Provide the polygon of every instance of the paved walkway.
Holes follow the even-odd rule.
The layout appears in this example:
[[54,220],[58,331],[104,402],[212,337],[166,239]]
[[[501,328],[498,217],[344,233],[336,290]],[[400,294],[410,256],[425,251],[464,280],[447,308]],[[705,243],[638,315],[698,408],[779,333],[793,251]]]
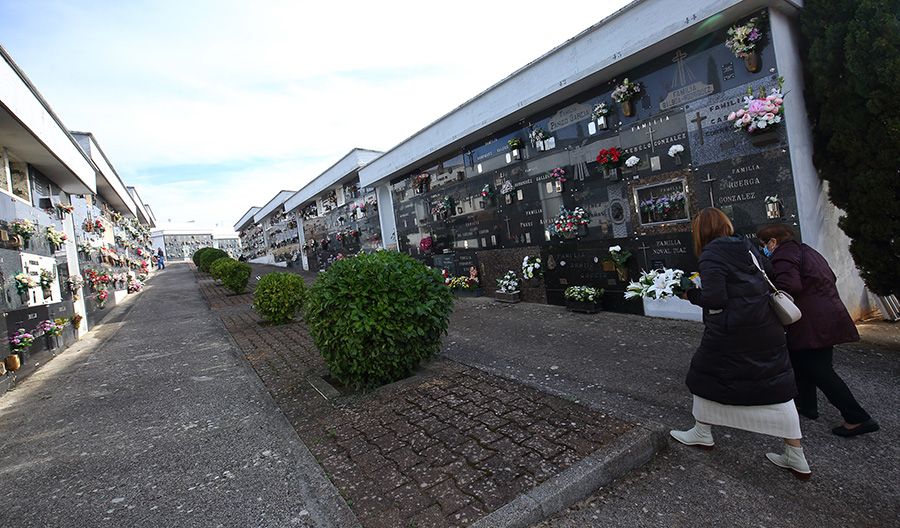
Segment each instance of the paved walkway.
[[[675,445],[645,467],[542,526],[555,528],[708,526],[801,527],[900,527],[900,350],[888,339],[880,339],[882,346],[870,341],[838,348],[835,354],[836,367],[864,406],[881,422],[882,431],[853,439],[843,439],[830,434],[830,428],[841,420],[836,410],[821,399],[819,421],[802,420],[804,446],[813,471],[812,481],[802,483],[765,461],[764,452],[780,448],[780,440],[726,428],[716,428],[716,450],[708,452]],[[457,302],[444,352],[447,356],[610,411],[632,420],[651,420],[682,429],[694,423],[690,413],[691,397],[683,381],[703,329],[701,324],[608,313],[593,316],[568,313],[559,307],[534,304],[501,305],[484,298]],[[887,327],[886,333],[897,333],[900,329]]]
[[250,367],[241,358],[220,323],[201,298],[188,265],[173,264],[149,282],[144,293],[113,311],[99,329],[41,369],[0,401],[0,527],[307,526],[323,527],[354,526],[354,518]]

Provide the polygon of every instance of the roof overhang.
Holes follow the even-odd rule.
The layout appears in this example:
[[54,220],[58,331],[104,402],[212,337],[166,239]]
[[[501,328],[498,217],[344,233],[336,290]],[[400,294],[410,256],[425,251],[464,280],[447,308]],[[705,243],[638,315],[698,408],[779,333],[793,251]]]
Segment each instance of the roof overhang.
[[3,59],[0,63],[0,145],[8,148],[12,154],[33,166],[65,192],[76,194],[92,193],[96,191],[96,169],[87,155],[83,152],[45,100],[12,59],[4,48],[0,45],[0,55]]
[[767,6],[794,11],[804,5],[801,0],[636,0],[522,68],[402,142],[359,170],[360,187],[372,187],[424,168],[445,158],[457,155],[473,143],[520,122],[531,115],[559,104],[592,87],[609,80],[659,55],[733,23],[735,19]]
[[289,198],[297,192],[295,191],[282,190],[256,213],[254,215],[254,221],[259,222],[263,219],[279,209],[285,202]]
[[126,216],[133,217],[137,215],[137,208],[135,202],[121,179],[99,146],[93,134],[89,132],[80,132],[72,131],[72,135],[94,163],[97,168],[97,194],[107,201],[114,210]]
[[336,185],[357,180],[359,169],[383,154],[381,152],[365,149],[355,148],[297,192],[284,203],[285,211],[292,211],[311,202],[322,192]]
[[261,208],[257,206],[253,206],[244,214],[238,222],[234,224],[235,231],[239,231],[243,229],[250,221],[252,221],[254,216]]
[[136,209],[138,221],[142,224],[151,227],[155,227],[155,221],[146,205],[143,202],[138,193],[136,188],[132,186],[128,186],[127,189],[134,202]]

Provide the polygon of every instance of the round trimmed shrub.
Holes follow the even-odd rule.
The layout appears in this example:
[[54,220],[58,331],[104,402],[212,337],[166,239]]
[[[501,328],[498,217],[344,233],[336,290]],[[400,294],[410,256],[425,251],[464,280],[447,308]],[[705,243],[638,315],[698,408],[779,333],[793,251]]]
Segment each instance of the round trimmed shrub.
[[252,270],[251,265],[230,259],[227,261],[223,270],[221,280],[224,286],[236,294],[240,294],[244,292]]
[[228,254],[222,250],[213,248],[209,248],[206,252],[199,257],[199,270],[209,274],[212,263],[223,258],[229,258]]
[[210,247],[203,247],[194,252],[192,256],[192,260],[195,265],[199,268],[200,262],[200,257],[209,250],[214,248]]
[[209,267],[210,273],[213,277],[218,280],[223,280],[223,274],[225,273],[225,269],[229,266],[231,262],[236,262],[231,257],[226,257],[215,260]]
[[452,293],[444,284],[440,273],[404,254],[387,251],[379,251],[337,261],[326,271],[320,274],[307,295],[305,318],[313,338],[333,376],[347,385],[359,388],[375,386],[392,382],[407,376],[423,361],[440,351],[442,335],[446,334],[453,303]]
[[254,295],[253,307],[261,317],[273,324],[281,324],[289,322],[302,308],[306,292],[305,283],[299,275],[287,272],[274,272],[263,276],[258,283]]

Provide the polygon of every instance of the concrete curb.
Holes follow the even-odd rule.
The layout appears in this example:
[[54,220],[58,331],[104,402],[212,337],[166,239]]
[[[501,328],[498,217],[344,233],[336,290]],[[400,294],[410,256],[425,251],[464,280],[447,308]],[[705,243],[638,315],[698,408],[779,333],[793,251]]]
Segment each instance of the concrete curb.
[[660,426],[649,428],[639,426],[624,434],[607,447],[596,451],[573,466],[513,500],[471,525],[471,528],[526,528],[545,519],[587,497],[596,490],[651,460],[656,453],[667,446],[666,431]]

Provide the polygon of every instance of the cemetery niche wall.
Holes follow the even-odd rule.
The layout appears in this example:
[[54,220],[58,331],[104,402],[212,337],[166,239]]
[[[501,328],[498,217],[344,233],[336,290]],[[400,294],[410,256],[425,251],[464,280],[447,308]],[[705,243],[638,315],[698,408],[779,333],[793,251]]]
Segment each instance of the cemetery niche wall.
[[[361,251],[371,252],[381,247],[381,239],[377,200],[374,191],[370,189],[359,190],[357,184],[350,184],[326,192],[319,201],[310,204],[301,212],[305,243],[303,249],[308,261],[309,270],[324,270],[337,259],[357,254]],[[343,199],[339,200],[338,193],[342,194]]]
[[[723,209],[732,219],[738,234],[750,237],[765,223],[786,222],[797,228],[797,208],[784,122],[748,134],[728,118],[747,104],[748,92],[768,94],[780,84],[765,13],[755,14],[761,34],[753,61],[740,59],[726,46],[727,30],[709,34],[646,63],[464,149],[462,153],[391,182],[399,249],[453,275],[467,275],[467,265],[478,267],[485,290],[493,293],[495,280],[511,269],[521,276],[521,257],[540,256],[545,268],[540,294],[525,299],[564,305],[563,290],[574,285],[604,288],[604,309],[643,314],[642,302],[623,300],[624,287],[644,270],[666,267],[694,271],[698,265],[692,249],[690,221],[700,209],[712,205]],[[621,273],[608,260],[610,246],[618,245],[632,254]],[[584,218],[583,224],[570,221],[570,216]],[[792,104],[788,94],[783,104]]]

